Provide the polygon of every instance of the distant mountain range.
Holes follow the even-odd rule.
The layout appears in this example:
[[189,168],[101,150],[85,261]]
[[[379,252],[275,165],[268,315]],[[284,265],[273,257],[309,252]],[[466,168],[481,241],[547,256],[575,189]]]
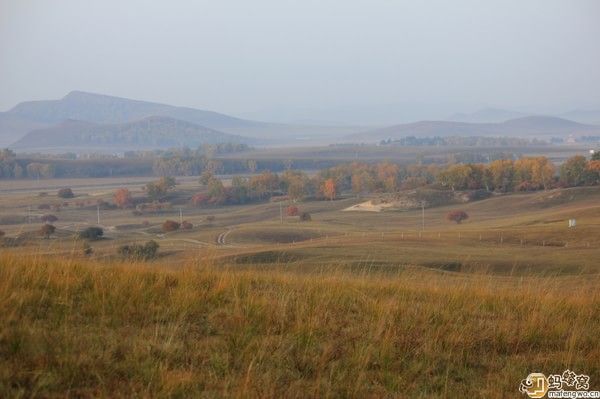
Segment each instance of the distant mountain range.
[[[510,110],[495,108],[484,108],[471,113],[457,113],[452,115],[447,118],[448,121],[478,123],[497,123],[528,116],[536,116],[529,113],[521,112]],[[587,110],[578,109],[553,116],[571,120],[583,124],[600,125],[600,110]]]
[[[312,145],[332,143],[342,140],[357,141],[371,141],[409,136],[507,136],[540,137],[574,135],[600,135],[600,128],[592,124],[579,123],[569,119],[543,116],[528,116],[518,112],[492,108],[488,108],[469,114],[455,114],[447,121],[424,121],[375,129],[353,126],[334,126],[296,125],[262,122],[239,118],[215,112],[77,91],[73,91],[61,99],[23,102],[6,112],[0,112],[0,147],[8,146],[23,151],[115,151],[185,146],[192,147],[208,143],[238,142],[259,145]],[[600,119],[600,111],[586,110],[575,110],[566,114],[579,121]]]
[[204,144],[211,144],[227,142],[238,143],[252,143],[252,139],[225,133],[188,122],[167,117],[151,116],[137,121],[111,124],[100,124],[69,119],[54,126],[31,131],[11,146],[15,149],[41,150],[56,149],[87,149],[91,148],[109,150],[116,148],[120,150],[168,148],[187,146],[192,148]]
[[[338,137],[361,129],[353,127],[288,125],[247,120],[215,112],[175,106],[78,91],[74,91],[59,100],[32,101],[20,103],[9,111],[0,113],[0,146],[10,146],[14,143],[19,149],[42,148],[40,143],[53,144],[51,148],[62,148],[67,149],[87,141],[88,150],[94,150],[101,145],[99,132],[103,130],[106,137],[108,135],[116,139],[110,141],[112,147],[118,151],[121,145],[130,146],[172,142],[178,145],[195,146],[206,139],[210,142],[226,142],[230,140],[274,144],[308,141]],[[70,142],[63,138],[75,132],[82,128],[80,143]],[[144,126],[149,127],[147,140],[142,140]],[[58,141],[40,139],[44,135],[56,137]],[[153,120],[150,125],[147,119],[152,117],[167,118],[160,120]],[[132,135],[136,136],[137,140],[131,140]],[[119,135],[120,130],[128,133]],[[107,125],[104,129],[97,125]],[[170,134],[171,140],[164,138]],[[35,143],[30,137],[36,137]],[[31,132],[32,136],[24,137]],[[91,123],[75,123],[74,121]],[[105,143],[101,146],[106,149]]]
[[408,136],[423,137],[431,137],[438,136],[442,137],[457,136],[505,136],[531,138],[546,138],[554,136],[564,137],[572,134],[576,136],[583,135],[600,135],[600,126],[583,124],[560,118],[544,116],[528,116],[509,120],[499,123],[475,123],[444,121],[423,121],[414,123],[395,125],[346,136],[349,141],[371,142],[389,139],[397,139]]

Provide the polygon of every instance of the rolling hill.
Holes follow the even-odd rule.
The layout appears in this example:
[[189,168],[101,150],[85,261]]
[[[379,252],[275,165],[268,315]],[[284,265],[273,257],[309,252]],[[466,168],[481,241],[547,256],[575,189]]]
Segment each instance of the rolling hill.
[[4,112],[0,112],[0,148],[5,147],[12,143],[17,139],[23,136],[33,130],[42,128],[48,126],[48,124],[41,122],[31,121],[14,114]]
[[[150,117],[167,117],[231,134],[261,139],[266,144],[288,144],[292,142],[305,142],[319,140],[328,141],[365,129],[351,126],[333,126],[293,125],[262,122],[238,118],[220,113],[185,107],[180,107],[163,104],[79,91],[74,91],[57,100],[31,101],[20,103],[10,110],[0,114],[0,142],[9,143],[15,142],[32,130],[56,125],[68,120],[84,121],[99,124],[119,124],[138,121]],[[20,123],[21,128],[12,128],[16,123]]]
[[100,124],[69,119],[54,126],[32,131],[16,142],[10,147],[19,150],[38,150],[58,149],[65,150],[88,149],[108,150],[112,149],[131,150],[177,147],[187,146],[192,148],[204,144],[209,144],[229,142],[240,143],[248,143],[253,140],[243,137],[229,134],[188,122],[166,117],[151,116],[140,120],[130,122],[111,124]]
[[515,136],[535,138],[541,138],[553,136],[600,134],[600,126],[582,124],[570,120],[547,116],[528,116],[509,120],[499,123],[475,123],[444,121],[424,121],[413,123],[396,125],[347,136],[348,140],[371,142],[390,138],[397,139],[408,136],[425,137],[438,136],[442,137],[457,136]]
[[214,112],[162,104],[78,91],[73,91],[61,99],[55,100],[22,102],[7,112],[27,120],[44,123],[54,124],[70,119],[98,123],[106,123],[115,124],[136,121],[151,116],[164,116],[205,126],[215,129],[223,127],[252,127],[267,125],[260,122],[245,120]]

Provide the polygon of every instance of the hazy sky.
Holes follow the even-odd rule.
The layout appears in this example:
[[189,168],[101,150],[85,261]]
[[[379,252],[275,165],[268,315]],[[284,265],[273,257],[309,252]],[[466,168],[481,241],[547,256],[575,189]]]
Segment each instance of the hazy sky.
[[166,1],[0,0],[0,110],[6,110],[24,100],[59,98],[74,89],[247,115],[270,115],[299,109],[320,110],[361,109],[379,111],[409,104],[416,109],[470,111],[469,107],[492,106],[546,110],[600,107],[600,1],[559,0],[445,1],[324,0],[260,0]]

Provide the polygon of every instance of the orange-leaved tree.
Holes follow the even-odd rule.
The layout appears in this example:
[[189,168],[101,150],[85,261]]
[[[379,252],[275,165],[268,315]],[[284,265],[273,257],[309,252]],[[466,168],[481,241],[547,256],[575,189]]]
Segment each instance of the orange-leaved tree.
[[132,198],[130,191],[126,188],[118,188],[114,194],[114,200],[115,204],[121,208],[125,208],[131,206],[133,201]]
[[447,220],[457,222],[455,223],[459,224],[464,220],[465,220],[469,218],[468,214],[464,211],[460,210],[454,210],[449,212],[446,216]]
[[334,179],[330,178],[324,181],[322,190],[325,197],[330,200],[334,200],[336,197],[336,185]]

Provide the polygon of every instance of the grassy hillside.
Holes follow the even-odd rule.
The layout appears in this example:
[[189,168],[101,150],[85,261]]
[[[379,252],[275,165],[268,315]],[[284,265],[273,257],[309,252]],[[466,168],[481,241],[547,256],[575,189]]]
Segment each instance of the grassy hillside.
[[42,257],[0,256],[0,396],[157,397],[392,397],[517,397],[519,381],[532,371],[561,372],[567,367],[588,374],[594,382],[600,381],[600,297],[597,290],[598,278],[505,278],[488,275],[460,275],[406,268],[394,274],[352,273],[326,268],[320,273],[248,270],[191,263],[178,272],[141,264],[99,264],[77,259],[54,261]]
[[57,148],[62,150],[101,149],[134,150],[178,147],[188,146],[194,148],[204,144],[209,144],[230,142],[235,143],[244,143],[252,141],[251,139],[229,134],[184,121],[166,117],[154,116],[131,122],[115,124],[98,124],[73,120],[69,120],[48,128],[31,131],[11,146],[16,149],[39,150]]

